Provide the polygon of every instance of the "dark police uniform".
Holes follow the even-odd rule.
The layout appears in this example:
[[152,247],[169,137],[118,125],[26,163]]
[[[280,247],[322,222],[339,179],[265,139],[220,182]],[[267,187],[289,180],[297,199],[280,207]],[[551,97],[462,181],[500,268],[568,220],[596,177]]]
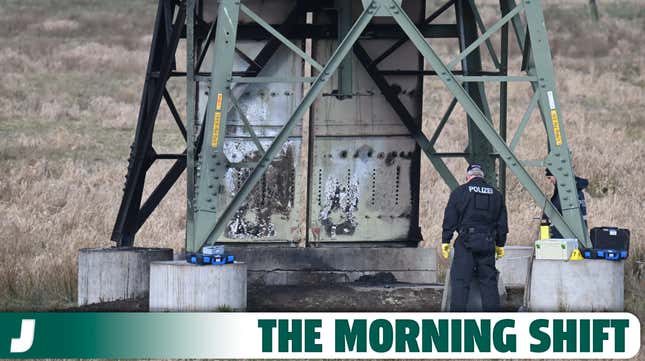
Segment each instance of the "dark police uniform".
[[[580,210],[584,223],[588,228],[587,219],[587,211],[585,197],[583,190],[590,184],[587,179],[575,176],[576,185]],[[550,200],[561,215],[562,213],[562,209],[558,192],[557,183],[554,187],[554,192]],[[563,238],[560,232],[552,225],[550,225],[550,238]],[[547,215],[544,212],[542,215],[542,219],[546,220],[551,223]],[[546,176],[554,176],[547,167],[546,172]]]
[[483,178],[476,177],[454,190],[451,194],[445,211],[443,225],[442,242],[449,244],[455,231],[459,232],[454,247],[454,254],[451,271],[451,312],[462,312],[466,311],[469,290],[473,274],[477,275],[479,281],[481,292],[483,311],[497,311],[499,307],[499,298],[497,280],[497,271],[495,267],[495,246],[504,247],[508,230],[506,209],[502,195],[498,190],[486,183]]

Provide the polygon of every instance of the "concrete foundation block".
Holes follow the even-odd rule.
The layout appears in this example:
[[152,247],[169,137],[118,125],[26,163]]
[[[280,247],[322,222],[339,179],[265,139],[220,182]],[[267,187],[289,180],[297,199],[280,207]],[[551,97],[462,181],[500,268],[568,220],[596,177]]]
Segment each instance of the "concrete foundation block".
[[238,263],[222,265],[209,265],[201,266],[187,263],[186,261],[181,261],[156,262],[152,263],[150,269],[150,292],[149,303],[151,312],[203,312],[216,311],[224,309],[245,310],[247,305],[247,265],[243,263]]
[[592,260],[569,261],[549,260],[542,260],[534,259],[531,278],[529,309],[533,311],[548,312],[568,311],[575,312],[604,311],[624,311],[624,263],[620,261]]
[[533,247],[525,246],[505,246],[505,256],[496,261],[496,267],[500,273],[500,278],[506,287],[525,287],[528,281],[527,277],[529,269],[530,261],[533,251]]
[[80,250],[78,260],[78,304],[82,305],[128,299],[147,296],[149,288],[149,267],[151,262],[156,261],[171,260],[173,256],[173,250],[164,248],[94,248]]
[[249,280],[250,284],[273,285],[287,285],[352,282],[357,280],[362,276],[389,273],[393,275],[398,282],[419,283],[437,283],[437,267],[436,250],[432,248],[392,247],[324,247],[316,248],[231,246],[226,245],[227,252],[235,255],[236,259],[243,261],[248,265],[249,273]]

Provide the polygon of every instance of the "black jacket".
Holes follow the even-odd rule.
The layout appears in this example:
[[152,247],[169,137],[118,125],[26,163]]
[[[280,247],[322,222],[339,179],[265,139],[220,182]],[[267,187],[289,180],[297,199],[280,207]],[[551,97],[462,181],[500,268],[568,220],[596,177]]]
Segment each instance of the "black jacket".
[[443,224],[442,243],[450,243],[455,231],[459,231],[465,227],[473,226],[486,228],[495,234],[495,242],[498,247],[504,247],[508,230],[506,206],[505,206],[502,194],[495,188],[487,184],[483,178],[476,177],[472,179],[467,183],[460,186],[452,192],[445,210]]
[[[575,178],[579,204],[581,213],[586,226],[587,222],[587,210],[585,198],[583,190],[587,187],[589,183],[587,179],[576,176]],[[554,192],[550,200],[558,211],[558,212],[562,213],[562,211],[557,185],[554,188]],[[551,238],[562,238],[562,235],[552,226],[551,233]],[[542,218],[550,221],[547,216],[543,212]]]

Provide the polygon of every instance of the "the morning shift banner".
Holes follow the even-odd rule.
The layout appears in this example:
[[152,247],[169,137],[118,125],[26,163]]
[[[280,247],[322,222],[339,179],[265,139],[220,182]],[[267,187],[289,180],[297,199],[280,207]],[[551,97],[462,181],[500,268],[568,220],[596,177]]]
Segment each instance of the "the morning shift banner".
[[636,317],[627,313],[342,313],[0,313],[0,358],[217,358],[222,359],[249,358],[277,359],[288,358],[322,359],[429,358],[555,358],[631,358],[638,354],[640,347],[640,323]]

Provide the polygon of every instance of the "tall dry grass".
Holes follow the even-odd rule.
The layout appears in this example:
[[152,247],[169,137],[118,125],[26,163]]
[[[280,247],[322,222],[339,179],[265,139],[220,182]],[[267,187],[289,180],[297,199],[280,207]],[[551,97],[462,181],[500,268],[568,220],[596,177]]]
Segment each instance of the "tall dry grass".
[[[61,0],[35,1],[6,0],[0,4],[0,242],[0,309],[45,309],[74,302],[76,294],[76,256],[78,248],[112,246],[108,240],[120,199],[128,149],[133,135],[155,8],[154,1],[103,1],[71,2]],[[645,4],[638,1],[611,1],[600,3],[602,19],[595,27],[586,15],[585,0],[563,2],[547,1],[546,13],[567,134],[572,145],[577,174],[590,179],[588,195],[590,226],[615,225],[632,229],[632,255],[626,266],[628,308],[637,314],[644,315],[642,269],[643,254],[645,185],[642,163],[645,154],[644,51]],[[182,178],[140,233],[137,245],[182,248],[185,222],[184,194],[185,182]],[[425,159],[422,165],[421,224],[427,247],[437,247],[442,215],[449,191]],[[510,224],[509,245],[529,244],[533,240],[540,209],[509,173],[508,200]],[[424,131],[430,135],[451,98],[439,83],[428,79],[425,92]],[[465,148],[465,114],[457,108],[436,148],[441,151],[458,151]],[[545,155],[544,130],[535,114],[517,150],[522,158],[533,159]],[[181,151],[182,141],[166,109],[162,109],[155,140],[159,152]],[[529,87],[513,84],[510,89],[509,134],[513,133],[530,97]],[[463,174],[464,161],[449,159],[448,164],[455,174]],[[168,164],[159,164],[150,171],[150,179],[160,178]],[[170,84],[171,91],[178,96],[177,104],[182,104],[182,82]],[[545,191],[551,192],[542,175],[543,169],[531,169]],[[519,69],[519,51],[512,47],[511,67]],[[493,8],[483,10],[484,22],[494,22]],[[493,86],[486,89],[492,103],[498,98],[498,91]],[[437,44],[445,58],[451,54],[445,45]]]

